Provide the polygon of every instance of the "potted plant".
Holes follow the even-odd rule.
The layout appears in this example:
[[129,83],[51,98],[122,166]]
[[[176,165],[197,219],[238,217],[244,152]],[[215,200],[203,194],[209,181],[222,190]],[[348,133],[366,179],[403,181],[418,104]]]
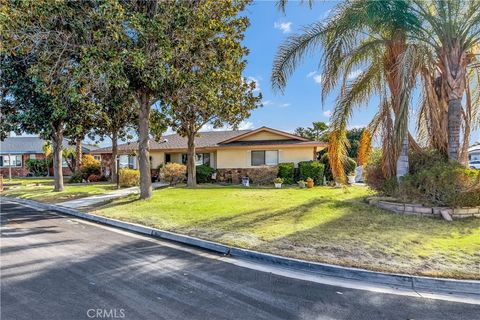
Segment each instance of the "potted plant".
[[273,182],[274,182],[275,188],[281,188],[284,181],[283,179],[278,177],[279,178],[275,178]]
[[350,184],[354,184],[355,182],[355,172],[351,172],[347,174],[348,183]]
[[303,180],[299,180],[298,182],[298,186],[301,188],[305,188],[306,184],[307,183]]
[[312,188],[314,185],[314,181],[313,179],[309,177],[309,178],[306,179],[306,182],[307,188]]

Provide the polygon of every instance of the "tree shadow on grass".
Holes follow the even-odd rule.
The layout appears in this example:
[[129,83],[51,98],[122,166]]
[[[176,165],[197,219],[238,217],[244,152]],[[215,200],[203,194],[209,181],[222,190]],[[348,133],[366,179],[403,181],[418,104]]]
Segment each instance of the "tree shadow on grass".
[[[474,317],[476,310],[474,305],[453,304],[440,301],[396,296],[343,288],[340,296],[337,287],[293,279],[237,266],[190,251],[164,245],[160,242],[129,237],[86,225],[90,241],[82,242],[82,246],[74,245],[61,254],[49,250],[43,258],[55,262],[40,268],[36,266],[39,257],[24,255],[20,266],[14,256],[8,256],[3,265],[1,318],[22,319],[39,318],[60,319],[84,319],[90,309],[124,309],[126,319],[160,318],[165,319],[306,319],[322,317],[336,319],[367,319],[373,314],[382,319],[389,319],[394,315],[405,320],[411,313],[421,318],[431,317],[440,320],[452,319],[453,315],[461,314],[468,318]],[[83,241],[85,234],[74,233],[67,234],[75,241]]]

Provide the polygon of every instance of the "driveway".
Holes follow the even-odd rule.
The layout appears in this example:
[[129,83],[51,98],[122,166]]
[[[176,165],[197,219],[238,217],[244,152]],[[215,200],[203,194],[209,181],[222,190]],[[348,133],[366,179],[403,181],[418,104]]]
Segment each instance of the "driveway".
[[40,211],[4,200],[1,209],[2,233],[1,248],[1,320],[37,319],[243,319],[355,319],[402,319],[468,320],[477,319],[480,313],[480,305],[458,303],[344,288],[289,278],[246,268],[225,262],[220,256],[137,235],[115,230],[46,211]]

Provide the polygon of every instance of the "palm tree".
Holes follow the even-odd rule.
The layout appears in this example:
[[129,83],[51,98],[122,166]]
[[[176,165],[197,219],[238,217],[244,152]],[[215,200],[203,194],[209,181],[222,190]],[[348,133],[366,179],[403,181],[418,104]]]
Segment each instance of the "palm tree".
[[[317,22],[305,28],[303,33],[291,36],[279,47],[273,66],[271,80],[274,89],[283,90],[289,75],[293,72],[300,61],[309,53],[322,46],[324,52],[321,59],[322,71],[322,101],[339,84],[340,92],[333,115],[329,143],[329,157],[332,170],[337,179],[344,180],[342,164],[346,156],[347,142],[345,133],[348,121],[355,107],[366,104],[374,93],[382,97],[377,118],[383,120],[383,125],[375,125],[375,129],[382,128],[384,154],[383,169],[385,177],[406,175],[408,168],[408,103],[409,91],[414,85],[413,81],[408,81],[406,86],[400,82],[399,69],[399,59],[407,48],[406,33],[416,16],[409,12],[407,1],[399,0],[378,1],[370,0],[351,0],[337,6],[326,23]],[[352,78],[352,72],[363,69],[356,78]]]
[[[479,54],[480,36],[480,1],[476,0],[465,1],[451,0],[435,0],[429,5],[425,5],[425,2],[418,0],[412,0],[409,10],[416,15],[421,23],[411,23],[409,37],[412,42],[424,45],[434,52],[436,61],[435,68],[442,83],[440,88],[444,93],[444,103],[447,107],[447,147],[448,157],[452,160],[459,160],[465,146],[461,146],[462,124],[469,132],[471,125],[471,116],[476,114],[477,106],[471,104],[471,100],[467,101],[467,109],[462,108],[462,100],[466,94],[471,97],[468,90],[469,65],[475,60],[475,56]],[[425,85],[429,87],[428,81],[424,81]],[[440,109],[444,109],[444,105],[439,105]],[[465,135],[463,139],[469,139]],[[469,133],[464,130],[464,134]]]

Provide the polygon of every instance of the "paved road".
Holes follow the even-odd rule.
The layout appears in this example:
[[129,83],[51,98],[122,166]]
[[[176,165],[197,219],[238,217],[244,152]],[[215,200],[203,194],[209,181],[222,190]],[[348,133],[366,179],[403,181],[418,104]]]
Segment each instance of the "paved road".
[[288,278],[245,268],[228,263],[209,253],[180,247],[172,244],[112,230],[46,211],[40,211],[4,201],[1,210],[2,231],[1,248],[1,320],[44,319],[243,319],[350,319],[355,320],[370,319],[433,319],[437,320],[480,319],[480,306],[443,301],[386,294],[337,287]]

